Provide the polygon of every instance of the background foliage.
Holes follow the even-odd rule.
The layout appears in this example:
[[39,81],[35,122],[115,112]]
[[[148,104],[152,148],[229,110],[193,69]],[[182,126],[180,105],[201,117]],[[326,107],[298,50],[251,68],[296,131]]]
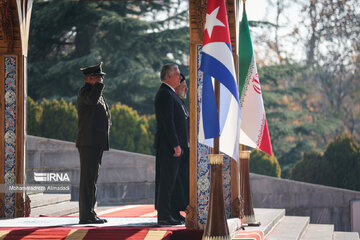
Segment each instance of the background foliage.
[[[187,76],[186,56],[189,46],[189,31],[187,26],[182,23],[187,20],[187,11],[177,12],[180,1],[166,0],[159,2],[153,1],[79,1],[55,0],[57,1],[35,1],[33,5],[29,42],[28,73],[29,85],[28,94],[35,100],[46,98],[63,98],[74,102],[78,91],[83,82],[83,76],[78,68],[93,65],[101,61],[104,61],[104,70],[107,74],[105,81],[106,85],[104,92],[110,104],[120,102],[136,109],[141,113],[152,114],[154,93],[157,89],[160,82],[159,71],[164,63],[176,62],[181,70]],[[155,20],[154,16],[163,16],[163,20]]]
[[57,139],[71,141],[75,142],[76,137],[77,125],[77,112],[76,108],[72,103],[62,99],[59,100],[55,99],[52,100],[44,99],[40,102],[35,101],[28,96],[27,103],[27,133],[30,135],[40,136],[44,137]]
[[[72,103],[62,99],[58,100],[54,99],[53,100],[43,99],[37,102],[28,97],[27,112],[27,122],[28,134],[38,136],[75,142],[77,130],[77,120],[78,120],[76,107]],[[110,142],[111,148],[147,154],[154,154],[153,144],[153,140],[155,132],[155,115],[147,116],[144,115],[140,116],[137,111],[125,105],[116,102],[110,109],[111,113],[112,123],[110,134]]]
[[[179,0],[147,1],[74,1],[58,0],[54,1],[34,0],[30,31],[28,62],[28,95],[36,101],[28,100],[28,130],[42,136],[53,136],[72,139],[74,135],[60,136],[46,129],[48,122],[61,125],[66,123],[53,118],[45,109],[47,101],[54,105],[54,109],[59,112],[74,109],[75,101],[78,90],[83,83],[83,77],[78,68],[103,61],[106,74],[104,93],[114,113],[111,140],[111,147],[152,154],[151,142],[154,135],[155,127],[153,100],[159,85],[159,72],[162,65],[167,62],[177,62],[182,72],[188,75],[189,32],[187,7],[181,4],[188,2]],[[321,153],[327,151],[330,142],[342,133],[350,134],[357,143],[360,139],[360,44],[358,40],[360,33],[360,10],[357,6],[357,0],[338,1],[324,0],[267,0],[271,14],[266,14],[263,21],[250,21],[251,32],[274,154],[281,168],[281,178],[299,177],[293,167],[307,169],[308,173],[302,172],[303,180],[336,186],[351,186],[335,176],[332,183],[326,180],[333,165],[326,166],[325,162],[330,160]],[[348,154],[342,161],[351,164],[359,160],[359,156]],[[118,137],[124,125],[123,121],[129,124],[130,135]],[[73,112],[58,117],[67,121],[71,126],[73,119]],[[265,162],[262,171],[266,172]],[[295,8],[297,17],[293,18]],[[337,166],[339,170],[344,166]],[[259,158],[268,158],[264,155]]]
[[250,155],[250,172],[280,178],[281,174],[281,169],[277,159],[273,156],[270,157],[269,155],[261,151],[257,150],[253,150]]
[[315,153],[317,152],[306,153],[301,161],[297,163],[295,167],[291,170],[290,178],[295,180],[321,184],[331,186],[360,191],[360,185],[359,179],[360,169],[360,144],[350,135],[345,134],[335,138],[334,140],[329,143],[324,153]]
[[148,154],[154,154],[153,143],[155,128],[154,130],[155,124],[154,126],[155,117],[154,115],[148,116],[140,116],[137,111],[125,105],[118,103],[111,106],[111,114],[112,124],[110,134],[110,143],[112,148],[122,149],[124,150]]

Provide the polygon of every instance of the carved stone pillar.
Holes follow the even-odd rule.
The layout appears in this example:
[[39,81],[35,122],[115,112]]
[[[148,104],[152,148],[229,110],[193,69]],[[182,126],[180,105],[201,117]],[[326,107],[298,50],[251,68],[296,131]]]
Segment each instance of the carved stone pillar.
[[[211,179],[210,176],[210,167],[208,155],[211,151],[211,148],[198,142],[199,107],[201,102],[202,74],[200,70],[200,64],[202,44],[205,24],[207,4],[207,0],[189,0],[190,43],[190,79],[189,83],[190,113],[190,198],[186,219],[186,227],[190,229],[204,229],[208,212]],[[224,196],[226,217],[241,217],[241,209],[240,205],[242,201],[240,194],[238,162],[228,156],[224,156],[222,168],[223,176],[223,190]],[[234,0],[226,0],[226,4],[230,30],[230,35],[232,43],[233,54],[236,55],[237,49],[236,39],[235,2]]]
[[186,227],[189,229],[198,229],[198,210],[197,187],[197,180],[198,176],[197,169],[198,150],[197,145],[197,109],[198,99],[197,95],[198,75],[198,66],[200,46],[202,42],[205,20],[207,1],[205,0],[189,0],[189,13],[190,35],[190,63],[189,96],[190,100],[189,103],[190,123],[190,154],[189,159],[190,173],[189,171],[190,181],[189,205],[187,209],[186,222]]
[[0,0],[0,86],[0,182],[2,191],[0,194],[0,217],[5,218],[12,218],[16,217],[29,216],[30,210],[30,201],[24,191],[11,192],[7,190],[7,186],[17,186],[17,184],[23,185],[25,182],[25,149],[26,129],[25,125],[26,107],[26,71],[27,51],[31,11],[33,0]]

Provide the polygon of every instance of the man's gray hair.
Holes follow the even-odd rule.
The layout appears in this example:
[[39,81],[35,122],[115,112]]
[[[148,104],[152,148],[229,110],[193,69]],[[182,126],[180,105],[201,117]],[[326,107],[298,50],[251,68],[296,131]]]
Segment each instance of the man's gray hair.
[[167,63],[169,64],[165,64],[162,68],[160,78],[161,76],[161,81],[165,81],[166,79],[167,74],[171,73],[173,71],[174,67],[177,67],[177,64],[171,63]]

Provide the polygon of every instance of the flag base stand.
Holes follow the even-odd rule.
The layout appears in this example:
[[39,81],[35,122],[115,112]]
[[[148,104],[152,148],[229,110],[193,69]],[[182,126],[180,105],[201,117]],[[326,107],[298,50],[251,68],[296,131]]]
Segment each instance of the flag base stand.
[[228,235],[227,237],[223,236],[204,236],[203,235],[202,240],[231,240],[231,239]]
[[243,223],[250,227],[251,226],[259,226],[262,224],[258,221],[256,221],[256,219],[254,215],[250,215],[252,216],[244,216],[243,221]]
[[210,189],[209,206],[206,224],[203,235],[202,240],[231,240],[229,233],[225,211],[225,207],[224,203],[222,175],[223,159],[223,154],[209,154],[210,170]]
[[250,151],[240,151],[239,155],[240,163],[240,188],[241,196],[243,197],[244,201],[243,210],[244,214],[243,223],[247,225],[248,226],[260,226],[261,223],[257,221],[254,214],[250,184],[249,169]]

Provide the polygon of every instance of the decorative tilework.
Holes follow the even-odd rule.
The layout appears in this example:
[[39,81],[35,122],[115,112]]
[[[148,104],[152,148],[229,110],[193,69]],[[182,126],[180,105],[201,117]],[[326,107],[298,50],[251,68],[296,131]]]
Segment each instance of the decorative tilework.
[[[208,157],[209,152],[210,154],[210,147],[202,144],[197,140],[197,220],[197,224],[199,229],[204,229],[206,222],[207,217],[209,200],[210,192],[210,167]],[[231,214],[231,157],[224,155],[223,174],[223,178],[225,209],[227,218],[230,218]],[[199,130],[200,111],[202,90],[203,73],[199,70],[201,59],[201,50],[202,46],[198,44],[197,49],[197,125]]]
[[205,225],[208,211],[209,198],[210,194],[210,168],[208,159],[208,155],[210,152],[210,148],[198,142],[198,148],[197,171],[197,209],[198,217],[197,215],[198,223],[198,228],[203,229]]
[[[4,184],[16,184],[16,80],[17,76],[16,65],[17,61],[16,56],[4,56],[4,79],[5,81],[4,88],[4,144],[5,153],[4,154]],[[4,198],[5,202],[4,215],[6,218],[10,218],[15,217],[15,193],[5,193]]]
[[227,218],[230,218],[231,216],[231,172],[231,157],[224,155],[223,164],[223,189],[225,208]]

